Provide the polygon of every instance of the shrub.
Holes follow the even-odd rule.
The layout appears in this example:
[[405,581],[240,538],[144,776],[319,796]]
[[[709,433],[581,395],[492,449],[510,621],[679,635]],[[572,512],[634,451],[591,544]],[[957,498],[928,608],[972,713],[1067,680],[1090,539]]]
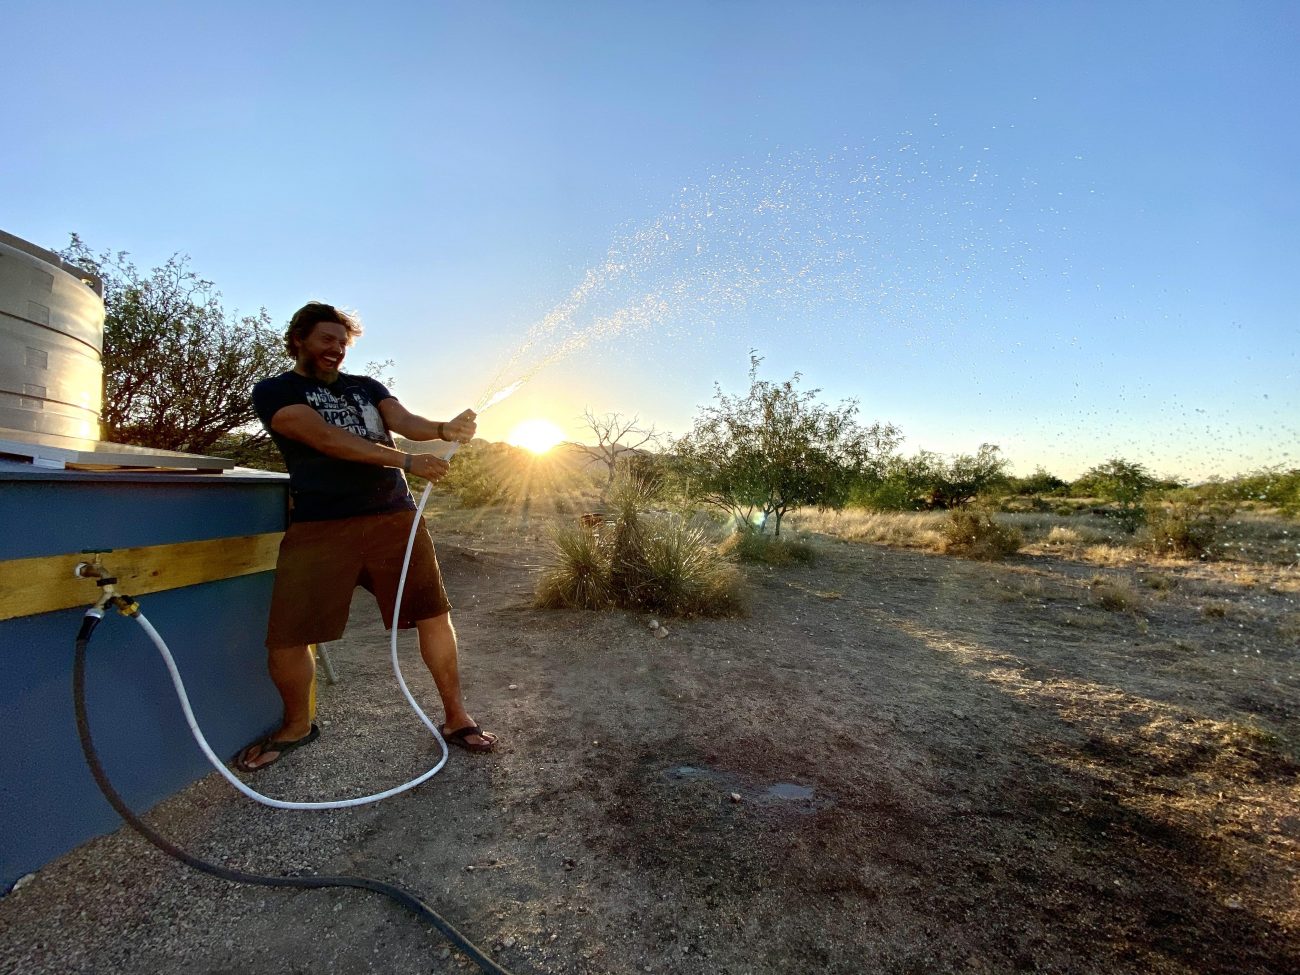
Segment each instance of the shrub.
[[650,611],[669,616],[719,616],[740,613],[744,608],[742,581],[735,567],[704,530],[673,514],[648,514],[643,510],[655,497],[658,485],[643,479],[634,478],[616,483],[610,495],[611,511],[602,519],[563,525],[553,532],[551,562],[540,579],[535,602],[540,608],[623,609]]
[[1130,534],[1135,532],[1142,526],[1145,515],[1142,503],[1145,494],[1156,485],[1156,480],[1142,464],[1118,458],[1114,458],[1087,471],[1072,487],[1072,492],[1077,496],[1088,496],[1097,497],[1114,502],[1118,507],[1108,512]]
[[1145,507],[1145,523],[1137,539],[1138,550],[1154,555],[1206,559],[1213,556],[1216,542],[1225,523],[1232,513],[1232,506],[1204,501],[1183,501],[1170,504],[1153,503]]
[[1069,488],[1069,483],[1054,475],[1039,466],[1032,475],[1025,477],[1014,477],[1009,479],[1009,490],[1016,495],[1025,496],[1042,495],[1058,493]]
[[743,529],[734,533],[719,546],[722,552],[736,555],[741,561],[761,563],[776,566],[785,566],[793,564],[810,564],[815,561],[815,550],[808,543],[769,536],[755,531]]
[[1093,577],[1090,583],[1094,601],[1102,608],[1112,612],[1135,612],[1144,606],[1139,593],[1128,583],[1121,579],[1108,579],[1104,576],[1098,575]]
[[702,530],[670,516],[657,520],[652,529],[643,533],[638,566],[640,570],[634,607],[668,615],[682,616],[705,615],[735,615],[744,610],[742,582],[736,569]]
[[874,511],[915,511],[919,504],[915,499],[915,488],[903,478],[892,476],[884,479],[864,479],[850,491],[848,502],[849,506],[864,508]]
[[1016,528],[999,524],[990,513],[965,509],[951,511],[941,530],[944,541],[944,551],[980,560],[996,560],[1018,552],[1024,537]]
[[536,604],[542,608],[606,609],[615,602],[610,576],[608,553],[604,551],[598,532],[589,526],[578,523],[559,525],[552,534],[552,562],[543,573],[536,594]]
[[1300,469],[1283,470],[1274,466],[1239,477],[1217,486],[1220,493],[1238,501],[1247,502],[1252,501],[1274,506],[1291,515],[1300,514]]

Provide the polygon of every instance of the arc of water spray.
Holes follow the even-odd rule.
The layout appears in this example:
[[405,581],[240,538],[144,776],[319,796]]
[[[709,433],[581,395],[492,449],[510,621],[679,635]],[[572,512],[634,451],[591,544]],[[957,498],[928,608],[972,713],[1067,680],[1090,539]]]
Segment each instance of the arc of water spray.
[[[914,328],[913,322],[945,322],[949,292],[972,286],[979,254],[999,242],[1003,256],[1009,253],[1007,240],[971,240],[967,207],[975,205],[965,172],[930,174],[923,158],[916,173],[894,157],[815,157],[795,152],[755,170],[743,166],[682,188],[673,205],[648,223],[612,241],[602,263],[586,270],[578,284],[532,327],[489,384],[476,412],[495,406],[523,386],[542,369],[595,342],[645,330],[686,311],[705,326],[754,307],[802,322],[816,322],[851,307],[857,320]],[[938,222],[898,241],[881,231],[917,214]],[[909,199],[919,178],[930,188],[919,204]],[[945,251],[943,241],[957,242]]]

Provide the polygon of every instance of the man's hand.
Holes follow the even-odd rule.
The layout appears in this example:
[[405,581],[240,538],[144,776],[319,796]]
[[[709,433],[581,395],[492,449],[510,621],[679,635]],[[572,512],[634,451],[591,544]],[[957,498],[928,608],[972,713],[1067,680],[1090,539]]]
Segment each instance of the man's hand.
[[473,410],[467,409],[453,419],[444,423],[442,429],[444,439],[451,442],[468,443],[474,436],[476,432],[476,415]]
[[411,461],[409,473],[429,481],[435,482],[445,477],[450,470],[450,465],[448,461],[439,458],[431,454],[410,454]]

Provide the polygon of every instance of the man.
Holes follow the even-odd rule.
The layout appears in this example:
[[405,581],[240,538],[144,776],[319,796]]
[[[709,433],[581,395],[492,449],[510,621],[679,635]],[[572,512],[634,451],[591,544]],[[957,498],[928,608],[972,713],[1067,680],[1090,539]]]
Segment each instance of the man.
[[435,680],[445,711],[444,736],[449,743],[477,752],[492,750],[497,737],[481,729],[464,709],[459,682],[457,642],[432,542],[423,524],[417,531],[400,614],[392,618],[401,568],[415,508],[403,473],[435,481],[449,473],[449,463],[430,454],[407,454],[394,448],[391,432],[413,440],[469,441],[476,431],[475,416],[469,409],[449,422],[432,421],[407,411],[378,380],[339,372],[347,349],[362,330],[355,318],[329,305],[312,301],[295,313],[285,334],[286,347],[296,364],[292,370],[257,383],[253,392],[254,407],[283,456],[290,475],[291,512],[289,528],[280,546],[267,637],[269,671],[284,703],[283,724],[270,736],[243,749],[236,764],[243,771],[262,769],[320,736],[308,710],[316,662],[308,644],[337,640],[345,629],[353,590],[360,584],[376,596],[386,627],[417,628],[422,657]]

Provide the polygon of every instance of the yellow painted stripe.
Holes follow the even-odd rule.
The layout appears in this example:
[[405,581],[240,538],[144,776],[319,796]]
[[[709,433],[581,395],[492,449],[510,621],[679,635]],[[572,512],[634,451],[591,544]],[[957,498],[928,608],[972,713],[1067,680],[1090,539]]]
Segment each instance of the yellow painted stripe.
[[[117,591],[135,596],[200,584],[274,569],[282,531],[263,534],[112,550],[101,556],[104,568],[117,578]],[[0,620],[94,604],[101,592],[93,580],[75,577],[75,566],[90,557],[77,553],[0,561]]]

